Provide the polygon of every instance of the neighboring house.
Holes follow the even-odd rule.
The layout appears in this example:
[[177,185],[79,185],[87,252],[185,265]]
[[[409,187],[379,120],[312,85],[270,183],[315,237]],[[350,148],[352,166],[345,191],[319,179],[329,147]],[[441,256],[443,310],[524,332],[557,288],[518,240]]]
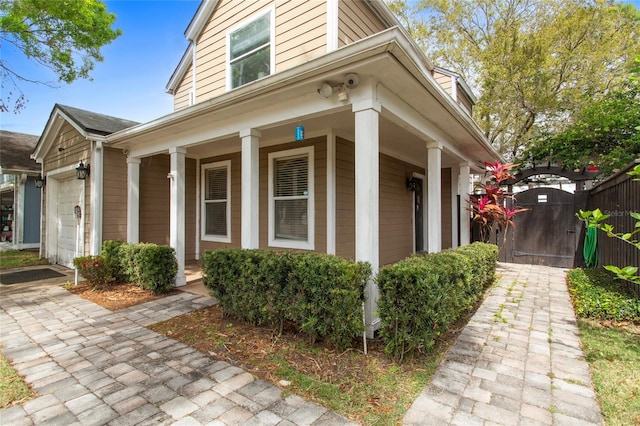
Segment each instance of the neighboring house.
[[6,247],[18,250],[32,248],[38,248],[40,244],[40,225],[41,189],[36,187],[35,180],[40,174],[40,166],[29,157],[38,140],[38,136],[27,134],[0,130],[0,211],[1,215],[0,230],[0,242]]
[[[313,250],[371,263],[374,270],[421,250],[437,251],[469,242],[469,219],[466,207],[470,173],[484,170],[483,162],[498,157],[470,115],[474,97],[457,74],[434,67],[401,27],[384,3],[377,1],[272,1],[204,0],[185,32],[190,44],[166,88],[174,97],[175,113],[97,138],[75,129],[74,155],[63,164],[55,147],[65,132],[63,122],[71,119],[51,117],[35,153],[47,176],[71,172],[80,159],[91,164],[91,181],[84,187],[84,203],[91,217],[85,223],[84,253],[99,253],[101,241],[118,237],[133,242],[169,243],[176,251],[179,267],[177,285],[185,284],[184,262],[198,260],[205,251],[228,247]],[[367,318],[369,334],[378,326],[375,311],[377,289],[373,282],[367,287]],[[47,234],[45,253],[53,253],[59,237]],[[77,181],[58,181],[58,192],[79,193],[81,188],[62,190]],[[47,233],[55,233],[55,215],[47,211]]]

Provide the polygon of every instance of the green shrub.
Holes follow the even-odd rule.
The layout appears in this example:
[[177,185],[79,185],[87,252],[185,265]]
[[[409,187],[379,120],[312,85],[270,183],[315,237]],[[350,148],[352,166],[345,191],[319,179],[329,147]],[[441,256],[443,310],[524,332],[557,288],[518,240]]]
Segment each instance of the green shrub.
[[77,257],[73,259],[73,263],[79,274],[83,277],[94,287],[101,287],[107,285],[113,280],[110,274],[107,266],[102,256],[83,256],[81,257]]
[[144,289],[150,290],[157,294],[169,291],[174,286],[178,267],[174,249],[168,246],[145,243],[130,244],[119,241],[104,241],[103,246],[103,256],[105,260],[105,265],[111,276],[116,277],[117,282],[132,282]]
[[386,352],[401,361],[409,352],[432,349],[437,337],[448,329],[463,313],[472,308],[488,286],[494,279],[497,251],[492,244],[476,243],[471,247],[424,255],[415,255],[395,264],[382,268],[377,277],[380,293],[378,304],[378,311],[381,321],[380,337],[384,340]]
[[203,260],[203,280],[213,297],[218,300],[224,312],[256,325],[269,324],[281,327],[286,320],[296,324],[313,339],[322,338],[329,344],[340,349],[348,347],[353,337],[363,330],[361,305],[364,285],[370,275],[370,267],[364,263],[355,263],[332,256],[315,253],[289,252],[280,252],[261,250],[224,249],[205,253]]
[[155,294],[159,294],[167,292],[174,286],[178,268],[177,262],[174,249],[168,246],[161,246],[154,244],[139,244],[140,249],[135,252],[134,263],[136,270],[135,274],[137,283],[142,289],[150,290]]
[[629,294],[624,290],[611,274],[601,269],[582,269],[578,268],[569,271],[567,276],[569,291],[578,317],[602,320],[640,322],[640,299]]
[[127,282],[127,278],[124,273],[123,262],[123,257],[121,251],[124,242],[117,240],[104,240],[102,247],[102,253],[101,253],[108,271],[117,283]]

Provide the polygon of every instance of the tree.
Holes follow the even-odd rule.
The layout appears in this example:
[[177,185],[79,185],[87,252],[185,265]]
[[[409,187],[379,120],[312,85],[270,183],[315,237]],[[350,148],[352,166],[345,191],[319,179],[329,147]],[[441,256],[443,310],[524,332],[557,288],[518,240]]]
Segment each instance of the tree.
[[[53,71],[60,82],[69,84],[78,79],[87,79],[95,64],[103,60],[100,50],[102,46],[108,44],[121,34],[121,30],[111,28],[116,18],[114,14],[107,12],[106,7],[100,0],[68,0],[62,1],[40,0],[0,0],[0,42],[4,51],[11,44],[37,65],[46,67]],[[0,101],[0,111],[5,112],[11,110],[17,113],[25,107],[26,99],[18,84],[23,83],[32,83],[51,84],[30,78],[25,70],[17,69],[7,62],[4,55],[0,60],[0,76],[2,80],[3,97]]]
[[640,13],[633,5],[618,5],[611,0],[424,0],[415,3],[402,0],[391,0],[389,5],[436,65],[452,68],[480,92],[474,116],[490,142],[509,159],[517,158],[526,146],[541,133],[562,130],[567,122],[587,104],[612,89],[617,88],[624,79],[633,56],[640,50]]
[[640,82],[629,82],[625,89],[607,93],[605,97],[584,108],[577,116],[577,120],[562,132],[544,137],[533,143],[525,153],[526,157],[560,163],[571,169],[581,169],[592,164],[603,170],[605,176],[611,175],[615,169],[623,168],[635,159],[640,157]]

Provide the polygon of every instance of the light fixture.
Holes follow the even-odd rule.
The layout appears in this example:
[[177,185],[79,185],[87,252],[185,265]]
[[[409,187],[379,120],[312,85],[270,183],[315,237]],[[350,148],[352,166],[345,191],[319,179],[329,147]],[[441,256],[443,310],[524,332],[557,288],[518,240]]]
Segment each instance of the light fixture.
[[65,149],[64,147],[60,146],[59,145],[58,150],[59,152],[63,152]]
[[333,93],[333,87],[328,83],[324,82],[321,87],[318,91],[324,98],[329,98]]
[[407,178],[406,183],[407,189],[410,191],[415,192],[418,190],[419,184],[419,180],[416,178],[412,176],[413,177]]
[[46,178],[41,175],[37,175],[39,176],[35,177],[34,182],[36,188],[42,188],[44,185],[46,181]]
[[81,160],[77,168],[76,169],[76,175],[79,180],[85,180],[90,173],[90,168],[89,164],[84,164],[82,160]]

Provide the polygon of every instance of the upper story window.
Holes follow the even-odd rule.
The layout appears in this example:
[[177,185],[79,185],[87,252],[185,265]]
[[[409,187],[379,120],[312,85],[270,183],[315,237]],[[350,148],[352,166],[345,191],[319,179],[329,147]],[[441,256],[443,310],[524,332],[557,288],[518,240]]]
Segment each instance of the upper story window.
[[202,197],[202,239],[207,241],[226,242],[231,242],[230,227],[231,200],[230,181],[230,160],[221,162],[204,165],[202,169],[202,182],[203,186]]
[[306,249],[314,249],[314,165],[313,147],[302,148],[269,154],[269,245],[275,247]]
[[239,26],[227,33],[227,89],[232,89],[269,75],[274,71],[274,28],[273,7],[266,12]]

